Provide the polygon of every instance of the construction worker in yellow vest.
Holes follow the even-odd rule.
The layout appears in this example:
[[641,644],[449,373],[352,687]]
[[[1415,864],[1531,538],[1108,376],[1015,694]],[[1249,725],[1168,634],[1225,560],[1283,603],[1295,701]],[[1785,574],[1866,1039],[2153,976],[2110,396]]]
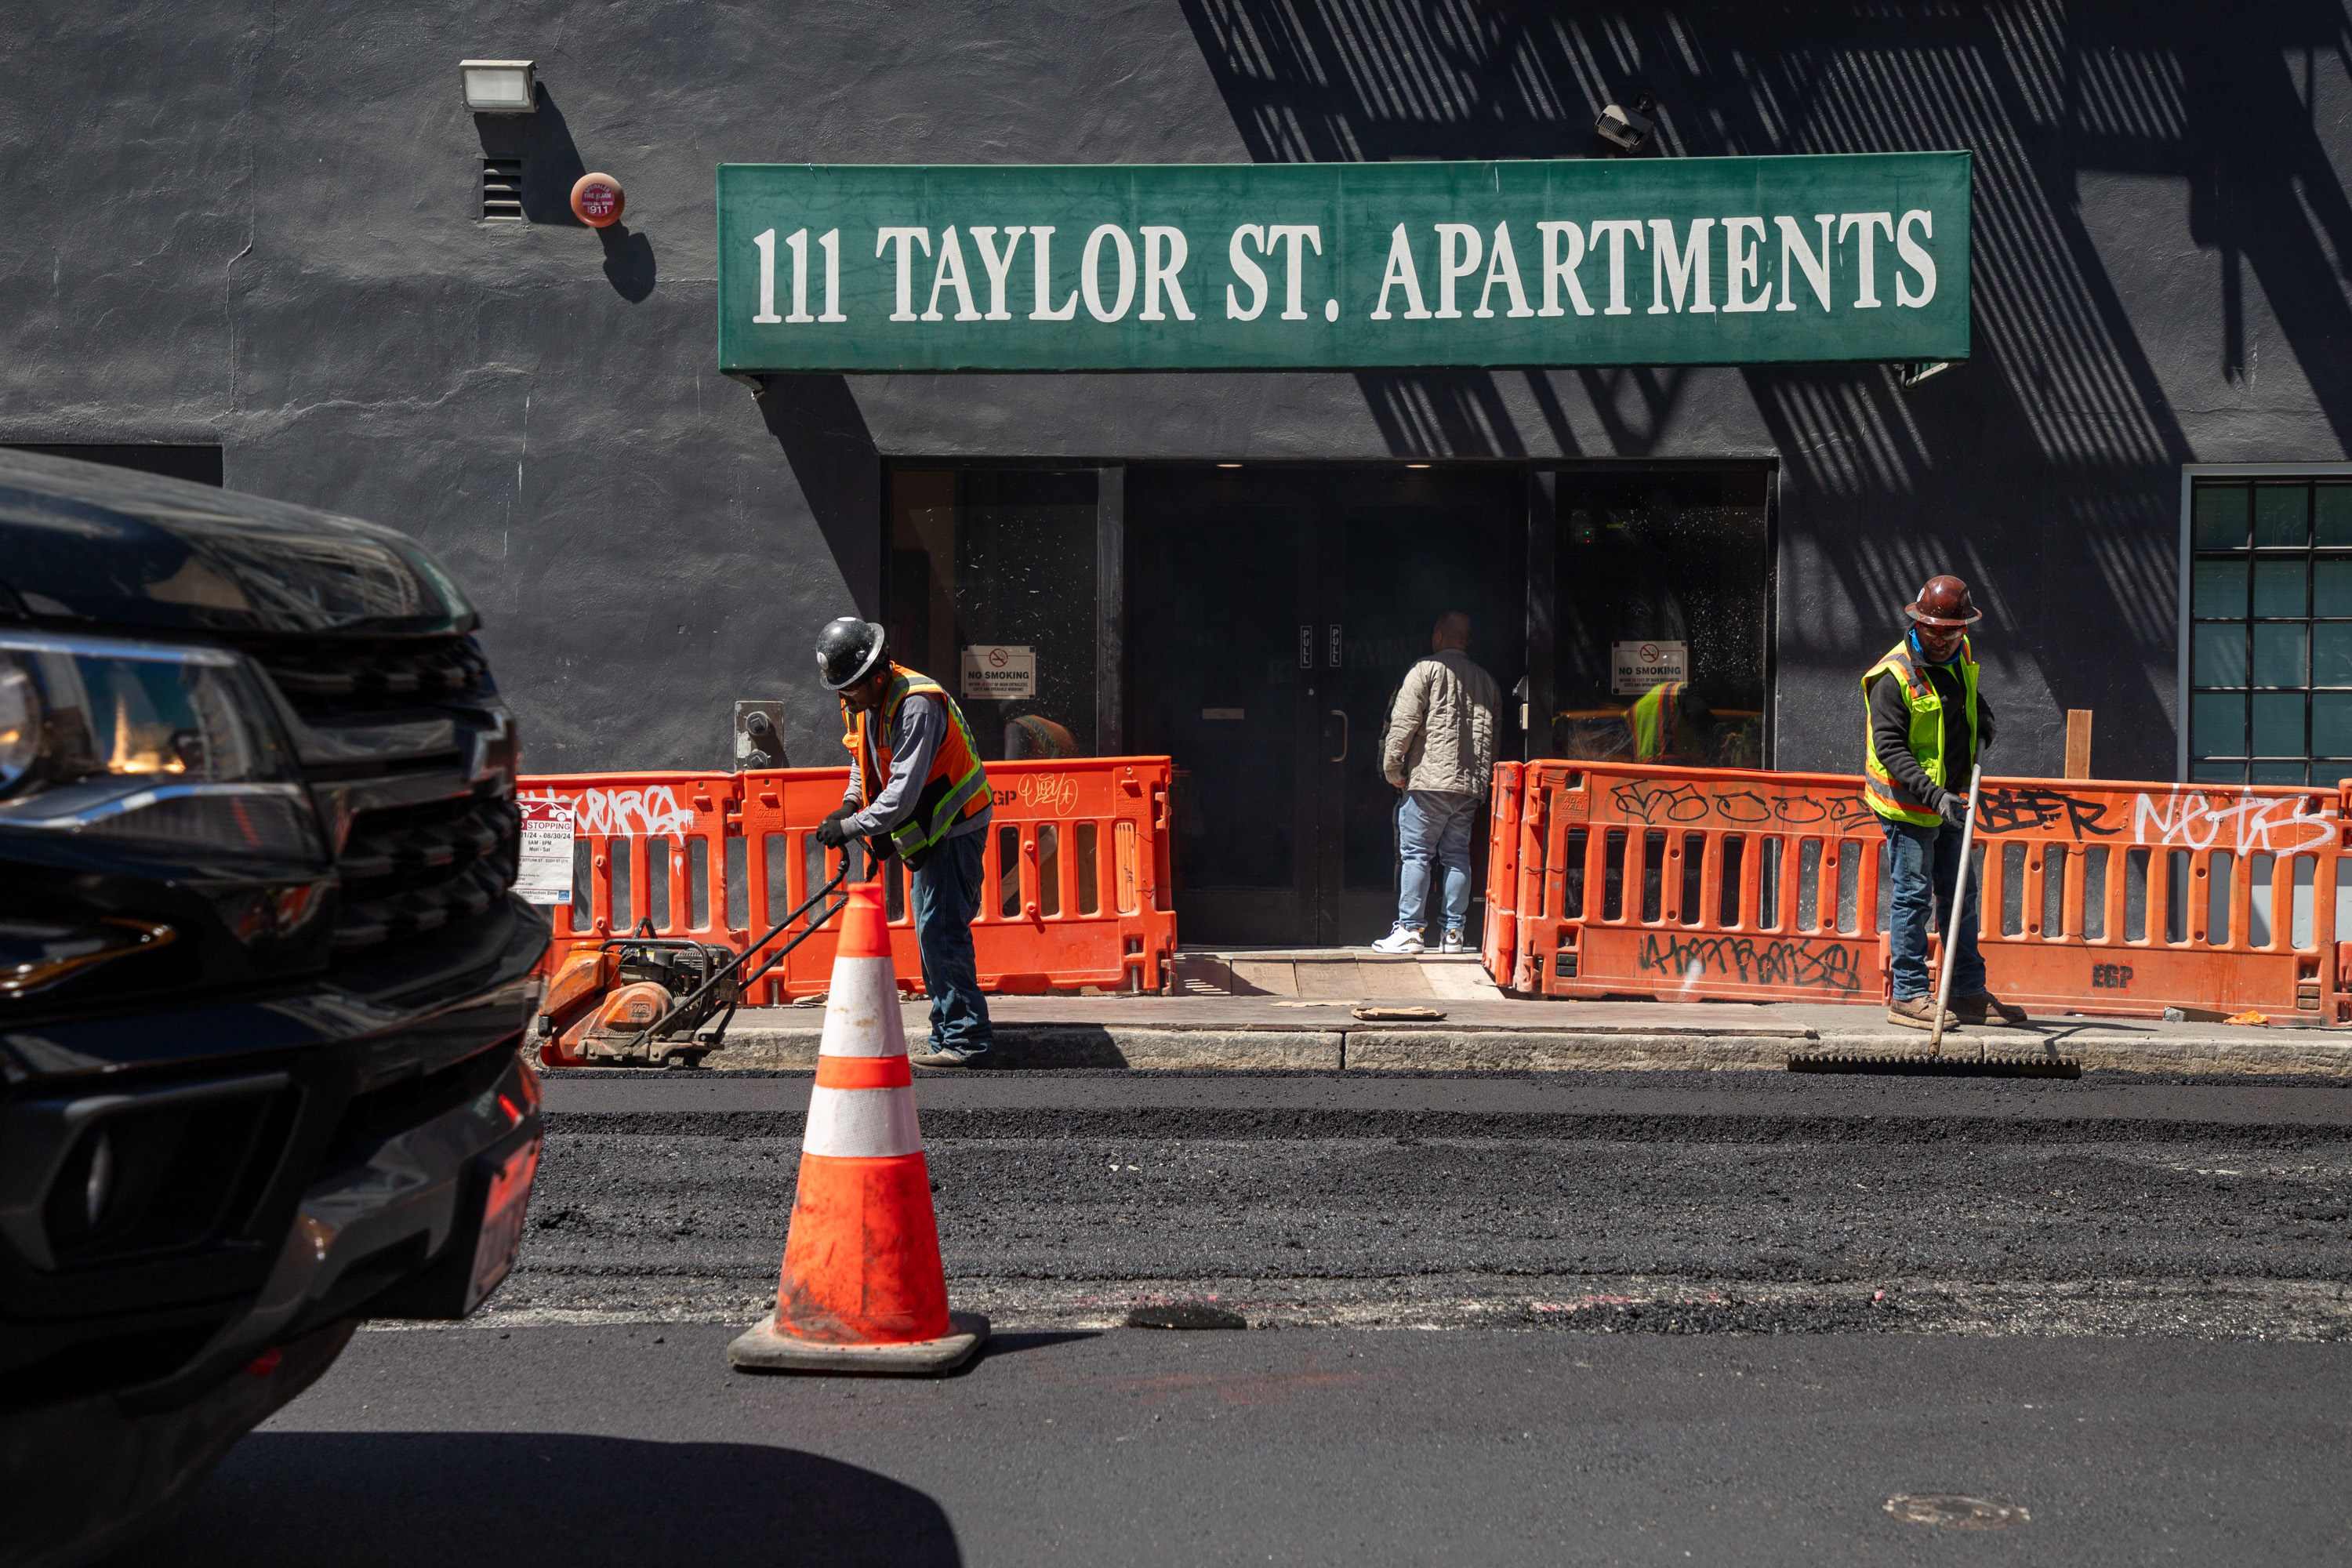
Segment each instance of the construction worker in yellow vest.
[[993,805],[987,777],[964,717],[950,695],[929,678],[889,661],[883,626],[844,616],[823,627],[815,648],[822,680],[839,695],[853,764],[842,807],[819,826],[815,837],[829,848],[863,836],[882,843],[907,866],[925,988],[931,1000],[929,1050],[912,1057],[915,1066],[983,1068],[992,1060],[992,1026],[978,981],[971,928],[983,887],[983,852]]
[[1706,727],[1712,720],[1712,710],[1688,682],[1672,681],[1654,686],[1635,701],[1629,715],[1636,762],[1686,765],[1705,764]]
[[[1969,781],[1978,756],[1993,742],[1993,713],[1982,692],[1967,628],[1980,620],[1966,584],[1943,574],[1929,580],[1905,611],[1911,624],[1904,638],[1862,677],[1867,717],[1865,795],[1881,822],[1890,863],[1893,903],[1889,923],[1893,997],[1888,1021],[1928,1030],[1937,1020],[1927,953],[1930,925],[1946,930],[1959,871]],[[1956,1023],[2022,1025],[2027,1015],[1990,994],[1979,941],[1976,889],[1971,886],[1963,905],[1956,952],[1945,956],[1954,965],[1948,1026]]]

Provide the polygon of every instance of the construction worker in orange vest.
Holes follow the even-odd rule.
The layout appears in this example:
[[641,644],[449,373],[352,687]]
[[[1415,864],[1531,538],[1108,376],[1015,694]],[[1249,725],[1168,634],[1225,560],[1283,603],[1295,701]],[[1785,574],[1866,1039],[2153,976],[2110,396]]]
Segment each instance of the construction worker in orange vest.
[[1687,765],[1704,765],[1706,736],[1703,727],[1712,721],[1712,710],[1688,682],[1672,681],[1654,686],[1635,701],[1629,715],[1637,762]]
[[987,777],[965,719],[949,693],[926,677],[889,661],[883,626],[844,616],[824,626],[815,646],[821,679],[840,696],[847,745],[855,758],[842,807],[819,826],[815,837],[829,848],[863,836],[883,843],[908,866],[924,985],[931,999],[929,1049],[911,1058],[917,1066],[984,1068],[992,1059],[993,1026],[978,980],[971,931],[983,884],[983,852],[993,805]]
[[[1866,712],[1865,796],[1881,821],[1890,864],[1893,904],[1889,923],[1893,996],[1889,1022],[1932,1030],[1937,1012],[1927,958],[1930,917],[1946,930],[1958,878],[1968,804],[1967,784],[1979,755],[1993,740],[1993,712],[1979,689],[1979,670],[1966,629],[1981,619],[1965,583],[1943,574],[1929,580],[1905,611],[1911,624],[1906,637],[1862,677]],[[1975,888],[1969,887],[1959,921],[1950,1005],[1945,1023],[2022,1025],[2027,1015],[1990,994],[1979,942]]]

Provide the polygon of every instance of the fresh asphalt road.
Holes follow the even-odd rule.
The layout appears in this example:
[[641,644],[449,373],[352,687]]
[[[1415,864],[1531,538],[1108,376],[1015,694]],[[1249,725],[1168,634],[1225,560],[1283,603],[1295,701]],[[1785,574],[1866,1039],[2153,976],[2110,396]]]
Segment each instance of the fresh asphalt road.
[[[807,1077],[572,1077],[550,1084],[551,1134],[522,1265],[489,1310],[464,1327],[364,1332],[322,1383],[239,1447],[164,1540],[174,1563],[1726,1562],[2314,1563],[2346,1556],[2352,1503],[2340,1474],[2352,1384],[2352,1089],[2319,1083],[1967,1082],[1743,1074],[1486,1077],[1002,1075],[919,1080],[952,1300],[997,1319],[992,1351],[959,1376],[923,1382],[740,1377],[719,1353],[773,1288]],[[1993,1495],[2031,1514],[2005,1529],[1961,1531],[1897,1520],[1884,1506],[1895,1493]],[[1130,1305],[1200,1296],[1241,1313],[1244,1332],[1118,1328]]]

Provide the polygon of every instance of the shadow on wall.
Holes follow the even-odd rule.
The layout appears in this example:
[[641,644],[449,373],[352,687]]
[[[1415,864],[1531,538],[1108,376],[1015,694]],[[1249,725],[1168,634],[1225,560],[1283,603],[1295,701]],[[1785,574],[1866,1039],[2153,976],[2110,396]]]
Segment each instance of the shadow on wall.
[[782,449],[855,601],[854,613],[871,621],[883,619],[879,542],[875,523],[881,515],[880,463],[875,442],[845,377],[834,374],[772,374],[762,377],[756,399],[766,426]]
[[[823,618],[849,613],[877,623],[885,619],[880,532],[875,521],[883,515],[882,468],[875,442],[845,378],[832,374],[770,374],[761,378],[755,400],[768,431],[781,448],[854,603],[824,607]],[[812,701],[789,704],[782,740],[793,757],[836,758],[840,732],[830,696],[819,689]],[[787,629],[803,648],[814,649],[819,622]]]
[[[1645,91],[1658,98],[1657,155],[1815,153],[1966,148],[1976,152],[1972,362],[1909,395],[1880,366],[1758,367],[1741,374],[1784,464],[1784,534],[1804,570],[1823,572],[1807,615],[1782,622],[1782,666],[1835,663],[1873,636],[1933,565],[1983,583],[1994,643],[2025,647],[2059,704],[2097,708],[2102,735],[2149,735],[2133,764],[2170,773],[2172,656],[2179,463],[2196,458],[2084,218],[2078,180],[2088,174],[2169,176],[2187,184],[2189,238],[2214,258],[2219,281],[2186,296],[2189,331],[2216,343],[2215,390],[2248,379],[2243,285],[2250,270],[2339,448],[2277,455],[2332,459],[2352,446],[2352,306],[2336,258],[2352,256],[2352,204],[2315,126],[2323,76],[2352,69],[2352,26],[2336,0],[2294,0],[2248,8],[2118,0],[2043,0],[1924,10],[1854,1],[1792,9],[1745,2],[1580,6],[1465,0],[1406,10],[1367,0],[1181,0],[1195,37],[1252,157],[1262,162],[1582,156],[1600,108]],[[1369,374],[1359,378],[1373,417],[1395,454],[1645,456],[1698,376],[1660,368],[1496,374]],[[1976,552],[1986,516],[2041,526],[2030,559],[2014,552],[2023,530],[2004,530],[1999,566]],[[2086,642],[2129,649],[2147,675],[2081,656]],[[2066,623],[2066,651],[2042,651],[2045,614]]]
[[[962,1561],[952,1526],[940,1505],[925,1493],[864,1468],[790,1448],[727,1443],[666,1443],[561,1434],[263,1432],[245,1438],[169,1530],[169,1560],[182,1568],[265,1568],[332,1561],[342,1568],[410,1568],[418,1563],[564,1564],[564,1568],[640,1568],[648,1563],[864,1564],[950,1568]],[[156,1562],[153,1538],[109,1560],[117,1564]]]
[[[569,205],[572,187],[588,170],[560,106],[544,81],[536,84],[537,112],[528,115],[478,114],[473,117],[485,159],[520,159],[523,165],[521,205],[525,220],[534,225],[588,229]],[[615,291],[633,304],[651,296],[656,285],[656,261],[649,237],[621,221],[596,232],[604,252],[603,271]]]

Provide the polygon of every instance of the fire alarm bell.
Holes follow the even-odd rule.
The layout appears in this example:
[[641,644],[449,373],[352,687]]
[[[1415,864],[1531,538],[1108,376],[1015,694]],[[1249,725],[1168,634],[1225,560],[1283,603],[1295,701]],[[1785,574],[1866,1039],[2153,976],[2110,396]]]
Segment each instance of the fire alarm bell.
[[572,190],[570,201],[572,212],[585,224],[599,228],[608,226],[621,219],[625,205],[625,196],[619,183],[608,174],[591,172],[577,181]]

